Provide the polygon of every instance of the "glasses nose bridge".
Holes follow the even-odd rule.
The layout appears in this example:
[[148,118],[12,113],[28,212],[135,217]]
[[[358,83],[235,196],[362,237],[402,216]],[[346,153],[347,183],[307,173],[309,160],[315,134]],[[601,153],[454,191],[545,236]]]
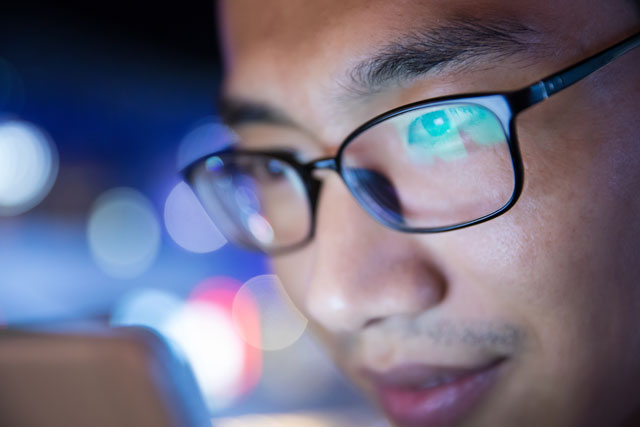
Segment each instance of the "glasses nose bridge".
[[336,158],[332,157],[326,157],[328,158],[323,158],[315,160],[306,164],[305,167],[309,174],[313,174],[314,171],[319,170],[330,170],[338,173],[338,167],[337,163]]

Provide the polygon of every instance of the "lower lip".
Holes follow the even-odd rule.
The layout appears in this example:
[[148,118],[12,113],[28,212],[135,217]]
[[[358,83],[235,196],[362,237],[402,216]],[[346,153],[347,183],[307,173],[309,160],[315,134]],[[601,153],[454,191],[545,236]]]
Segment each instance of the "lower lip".
[[480,371],[467,375],[447,384],[427,389],[381,385],[378,389],[378,396],[384,410],[391,419],[402,426],[448,426],[455,423],[465,416],[496,381],[499,368],[501,363]]

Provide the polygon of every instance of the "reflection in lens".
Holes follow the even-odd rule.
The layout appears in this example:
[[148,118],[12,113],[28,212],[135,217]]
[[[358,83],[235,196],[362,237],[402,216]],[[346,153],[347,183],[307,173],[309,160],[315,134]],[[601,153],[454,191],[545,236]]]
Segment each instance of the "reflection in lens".
[[364,204],[374,210],[374,214],[391,222],[398,223],[402,223],[401,206],[394,188],[391,182],[385,176],[378,172],[372,170],[360,169],[350,169],[346,171],[346,179],[353,187],[357,189],[356,194]]
[[308,236],[311,230],[311,207],[302,178],[294,167],[282,160],[265,155],[253,153],[228,152],[207,159],[191,173],[189,179],[207,212],[226,235],[237,243],[255,249],[270,251],[292,246],[301,242]]
[[[256,336],[244,335],[243,339],[250,345],[256,348],[269,351],[279,350],[288,347],[298,340],[305,330],[307,325],[307,320],[304,316],[293,304],[287,295],[280,281],[276,275],[260,275],[246,282],[239,290],[236,298],[249,298],[257,301],[261,328],[260,334]],[[233,313],[234,321],[240,322],[239,316],[241,312],[239,311],[240,303],[234,301]]]
[[33,124],[22,121],[7,121],[0,124],[0,216],[7,216],[20,214],[36,206],[48,193],[52,187],[58,172],[58,156],[55,147],[48,136],[40,129]]
[[206,169],[212,172],[216,172],[221,171],[224,165],[223,161],[217,156],[212,156],[206,160]]
[[97,199],[90,214],[87,233],[89,245],[92,254],[98,266],[107,274],[115,278],[128,279],[136,277],[144,273],[152,264],[155,260],[160,247],[160,225],[153,207],[147,198],[136,190],[129,188],[116,188],[106,192]]
[[183,182],[177,184],[166,199],[164,211],[165,226],[169,234],[176,243],[187,250],[196,253],[205,253],[215,251],[226,244],[226,240],[207,214],[187,184]]
[[240,180],[241,179],[236,180],[235,201],[240,208],[243,214],[250,215],[261,210],[261,205],[254,188],[256,186],[247,178]]
[[443,160],[448,161],[463,157],[467,155],[458,127],[450,112],[446,109],[432,111],[421,114],[412,121],[407,132],[407,144],[413,160],[424,162],[434,162],[434,156]]
[[[432,137],[441,137],[451,132],[451,122],[446,114],[445,110],[436,110],[422,115],[421,117],[415,120],[412,126],[417,122],[419,122],[421,127]],[[413,142],[410,137],[409,142]]]
[[247,223],[247,227],[255,239],[259,241],[263,246],[269,246],[273,243],[274,239],[274,233],[273,229],[267,220],[261,215],[257,213],[252,213],[245,219]]

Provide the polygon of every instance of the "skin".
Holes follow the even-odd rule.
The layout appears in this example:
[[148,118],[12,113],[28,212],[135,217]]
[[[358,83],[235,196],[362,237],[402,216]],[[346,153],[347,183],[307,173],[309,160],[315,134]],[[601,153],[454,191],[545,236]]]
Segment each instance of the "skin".
[[[452,232],[428,235],[398,233],[377,223],[358,206],[336,173],[326,172],[318,209],[316,235],[310,244],[292,254],[275,257],[272,264],[291,296],[333,354],[337,364],[369,395],[372,387],[360,371],[363,367],[380,373],[406,362],[445,366],[473,366],[499,354],[508,358],[497,382],[460,425],[593,426],[640,423],[632,414],[640,407],[637,385],[640,380],[640,264],[637,257],[640,250],[640,145],[638,139],[640,49],[635,50],[570,89],[520,114],[517,125],[526,178],[522,198],[510,212],[483,224]],[[232,0],[221,4],[226,69],[224,96],[266,104],[284,112],[299,127],[247,124],[235,130],[255,147],[266,148],[284,142],[310,158],[334,155],[338,145],[354,128],[375,115],[404,104],[443,95],[484,91],[504,91],[522,87],[621,40],[640,29],[638,7],[629,1],[565,0],[542,2],[535,0],[456,0],[392,1],[374,0],[270,1]],[[489,16],[513,17],[539,33],[530,50],[450,71],[433,73],[402,84],[392,84],[365,98],[344,97],[344,76],[353,65],[385,41],[414,29],[428,27],[459,13],[482,20]],[[476,341],[460,338],[475,333]]]

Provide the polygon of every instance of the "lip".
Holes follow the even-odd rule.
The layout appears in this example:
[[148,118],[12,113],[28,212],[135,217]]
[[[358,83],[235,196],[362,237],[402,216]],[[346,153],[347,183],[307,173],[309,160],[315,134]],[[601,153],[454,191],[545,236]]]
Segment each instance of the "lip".
[[382,374],[366,370],[365,375],[369,377],[374,385],[378,400],[386,414],[396,423],[403,426],[449,426],[462,419],[488,391],[497,380],[498,374],[506,359],[497,359],[477,367],[468,368],[452,367],[437,367],[419,364],[405,365],[394,368]]

